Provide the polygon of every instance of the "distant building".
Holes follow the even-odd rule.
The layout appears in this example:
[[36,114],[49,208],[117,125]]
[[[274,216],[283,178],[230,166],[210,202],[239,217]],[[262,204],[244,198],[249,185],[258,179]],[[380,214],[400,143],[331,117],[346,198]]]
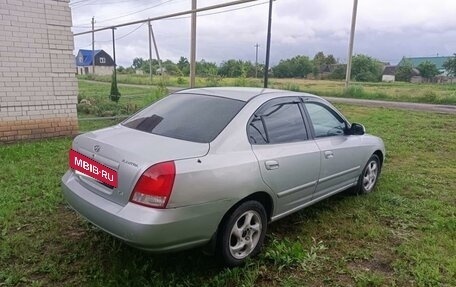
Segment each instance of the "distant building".
[[167,69],[164,67],[156,69],[156,74],[158,75],[162,75],[167,74]]
[[383,70],[382,77],[382,81],[385,82],[395,82],[395,75],[397,67],[398,66],[390,65],[389,66],[385,66]]
[[324,64],[319,67],[318,76],[319,79],[326,79],[333,73],[338,70],[340,71],[344,71],[342,72],[345,73],[347,65],[345,64]]
[[449,56],[438,56],[436,57],[407,57],[409,58],[403,57],[402,59],[399,63],[398,65],[400,65],[407,61],[411,63],[414,68],[416,68],[422,63],[428,61],[434,64],[440,72],[440,75],[447,76],[448,76],[448,73],[443,66],[444,63],[451,58],[453,57]]
[[[399,65],[395,66],[391,65],[384,67],[382,75],[382,81],[385,82],[395,82],[396,80],[396,75],[397,69]],[[412,68],[411,77],[410,82],[415,83],[421,83],[423,80],[418,69],[414,68]]]
[[[76,57],[77,74],[82,75],[90,74],[101,75],[112,75],[115,64],[114,61],[110,55],[103,50],[95,50],[94,53],[95,57],[93,57],[92,54],[92,50],[86,50],[80,49]],[[93,59],[95,58],[95,73],[93,71]]]

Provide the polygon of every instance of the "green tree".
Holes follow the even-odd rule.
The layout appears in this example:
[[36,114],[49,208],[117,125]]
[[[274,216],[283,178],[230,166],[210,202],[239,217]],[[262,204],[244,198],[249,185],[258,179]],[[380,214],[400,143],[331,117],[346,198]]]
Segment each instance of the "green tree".
[[230,60],[222,62],[218,70],[218,72],[221,76],[230,77],[253,77],[255,74],[255,68],[253,64],[249,61],[246,61],[230,59]]
[[332,80],[342,80],[346,78],[346,65],[344,65],[340,64],[342,65],[337,65],[333,72],[330,74],[328,78]]
[[201,76],[212,76],[217,75],[218,69],[217,65],[214,63],[205,61],[203,58],[201,61],[197,61],[196,64],[196,75]]
[[316,77],[319,74],[320,70],[320,68],[324,65],[332,65],[338,63],[332,54],[330,54],[326,56],[324,54],[322,51],[319,51],[314,57],[312,61],[313,63],[313,72]]
[[326,64],[325,63],[326,57],[322,51],[319,51],[314,57],[312,61],[313,61],[313,72],[314,76],[318,76],[318,75],[320,72],[321,67]]
[[357,81],[366,82],[376,82],[380,81],[381,77],[382,68],[381,63],[377,60],[373,58],[366,55],[359,54],[354,56],[352,60],[351,78]]
[[417,68],[420,72],[421,76],[429,80],[430,79],[431,79],[440,73],[435,64],[429,61],[425,61],[421,63],[420,63]]
[[132,64],[132,68],[136,70],[137,69],[141,69],[143,67],[144,63],[145,62],[143,58],[137,58],[139,57],[135,58],[134,59]]
[[337,62],[333,55],[331,54],[325,56],[325,54],[321,51],[314,56],[313,61],[314,65],[318,66],[325,65],[325,64],[328,65],[336,64]]
[[443,67],[447,72],[449,76],[456,76],[456,52],[453,57],[449,58],[443,65]]
[[181,72],[184,76],[188,76],[190,71],[190,66],[189,62],[187,58],[181,56],[177,64],[177,65]]
[[413,64],[408,60],[404,60],[398,66],[395,73],[395,80],[398,81],[410,82],[411,78],[413,74]]
[[282,60],[273,69],[274,76],[281,78],[300,77],[306,77],[310,73],[312,73],[313,69],[313,65],[309,58],[305,56],[298,55],[290,59]]
[[320,67],[321,65],[325,64],[326,58],[326,57],[322,51],[318,52],[315,56],[314,55],[313,62],[316,67]]
[[147,60],[143,60],[139,69],[141,69],[145,74],[149,74],[150,70],[150,61],[152,64],[152,74],[156,74],[156,70],[160,67],[159,66],[158,60],[154,59],[151,60],[153,61]]
[[329,54],[327,57],[326,55],[325,64],[332,65],[337,64],[337,60],[335,58],[332,54]]
[[162,66],[165,70],[167,74],[175,76],[181,76],[183,75],[177,64],[168,59],[169,60],[165,60],[162,64]]

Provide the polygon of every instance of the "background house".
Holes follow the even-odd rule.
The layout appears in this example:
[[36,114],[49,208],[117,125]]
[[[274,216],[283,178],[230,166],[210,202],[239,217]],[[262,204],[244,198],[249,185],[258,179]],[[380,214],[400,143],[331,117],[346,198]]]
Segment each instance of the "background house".
[[382,77],[382,81],[385,82],[393,82],[395,81],[395,77],[397,66],[391,65],[387,66],[385,66],[383,70]]
[[[382,81],[385,82],[395,82],[396,80],[396,73],[399,65],[389,65],[384,67],[382,74]],[[411,72],[411,75],[410,82],[415,83],[421,83],[423,80],[418,69],[414,68],[413,68]]]
[[416,68],[422,63],[428,61],[434,64],[441,73],[441,75],[446,76],[448,76],[448,73],[443,66],[444,63],[452,57],[448,56],[438,56],[436,57],[408,57],[410,58],[403,57],[401,61],[400,61],[398,65],[400,65],[407,61],[411,63],[412,64],[414,68]]
[[[103,50],[95,50],[94,53],[95,57],[92,54],[92,50],[86,50],[80,49],[76,57],[77,74],[82,75],[90,74],[103,75],[112,75],[115,64],[114,61],[110,55]],[[93,68],[92,64],[94,58],[95,59],[95,72],[93,72]]]

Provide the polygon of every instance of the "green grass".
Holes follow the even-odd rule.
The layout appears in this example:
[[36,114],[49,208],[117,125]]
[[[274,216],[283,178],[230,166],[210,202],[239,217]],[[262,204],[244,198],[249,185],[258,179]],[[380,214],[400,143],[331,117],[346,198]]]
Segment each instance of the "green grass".
[[[352,83],[353,88],[348,91],[344,90],[344,82],[340,81],[317,80],[295,79],[280,79],[272,78],[269,83],[269,87],[274,88],[312,93],[320,96],[335,97],[346,97],[394,101],[445,104],[449,104],[456,105],[456,84],[415,84],[402,82],[386,83],[381,82],[377,83],[369,83],[356,82]],[[151,81],[148,76],[119,74],[118,79],[118,83],[145,85],[154,85],[184,87],[188,87],[188,77],[177,77],[167,76],[163,78],[155,76]],[[263,87],[262,79],[246,78],[197,77],[196,82],[197,87],[212,86],[240,86]],[[96,76],[90,78],[104,82],[111,82],[111,76]],[[79,76],[80,79],[87,79],[87,77]]]
[[[383,137],[387,150],[387,159],[379,184],[374,192],[366,196],[337,195],[270,225],[265,247],[261,255],[240,268],[226,269],[217,265],[212,257],[204,255],[200,249],[177,253],[152,255],[132,248],[92,226],[69,209],[63,201],[60,191],[60,179],[67,168],[67,153],[71,143],[71,139],[59,139],[0,146],[0,286],[349,286],[456,286],[456,117],[451,115],[339,105],[351,121],[364,123],[369,132]],[[84,130],[101,127],[112,122],[97,122],[97,125],[81,124]]]
[[79,117],[101,117],[124,116],[130,115],[147,105],[160,99],[168,93],[165,88],[155,87],[142,87],[120,86],[119,88],[121,95],[119,102],[115,103],[109,99],[110,88],[110,84],[103,82],[95,83],[91,82],[79,81],[78,105],[77,106]]

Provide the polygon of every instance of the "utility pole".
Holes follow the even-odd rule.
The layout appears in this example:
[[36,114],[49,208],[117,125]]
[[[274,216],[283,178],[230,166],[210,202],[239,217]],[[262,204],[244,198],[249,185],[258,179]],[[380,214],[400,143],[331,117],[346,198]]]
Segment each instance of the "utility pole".
[[269,5],[268,24],[267,42],[266,53],[265,67],[264,76],[264,88],[266,88],[268,87],[269,67],[270,49],[271,43],[271,38],[272,18],[272,6],[273,0],[269,0]]
[[255,78],[259,77],[258,76],[258,53],[259,45],[258,43],[255,45],[254,46],[256,50],[255,59]]
[[162,63],[160,58],[158,49],[156,41],[153,30],[151,23],[150,26],[150,35],[152,38],[155,50],[157,57],[158,62],[159,64],[159,68],[163,79],[163,72]]
[[151,34],[152,36],[151,29],[151,23],[149,20],[148,24],[149,36],[149,67],[150,71],[149,74],[151,81],[152,79],[152,45]]
[[346,90],[349,86],[349,84],[351,76],[351,69],[352,59],[353,49],[354,37],[356,21],[357,11],[358,0],[354,0],[351,25],[350,39],[349,43],[348,60],[346,73],[345,88]]
[[190,69],[190,86],[191,88],[195,87],[196,67],[196,12],[193,10],[196,10],[197,6],[197,0],[192,0],[192,8],[193,12],[191,14],[191,42]]
[[94,35],[94,25],[95,21],[93,16],[92,18],[91,24],[92,26],[92,74],[95,74],[95,61],[94,48],[95,44]]
[[117,67],[116,63],[116,59],[115,42],[115,29],[117,28],[112,28],[112,36],[113,48],[112,46],[113,52],[114,68],[114,79],[116,82],[116,67]]

